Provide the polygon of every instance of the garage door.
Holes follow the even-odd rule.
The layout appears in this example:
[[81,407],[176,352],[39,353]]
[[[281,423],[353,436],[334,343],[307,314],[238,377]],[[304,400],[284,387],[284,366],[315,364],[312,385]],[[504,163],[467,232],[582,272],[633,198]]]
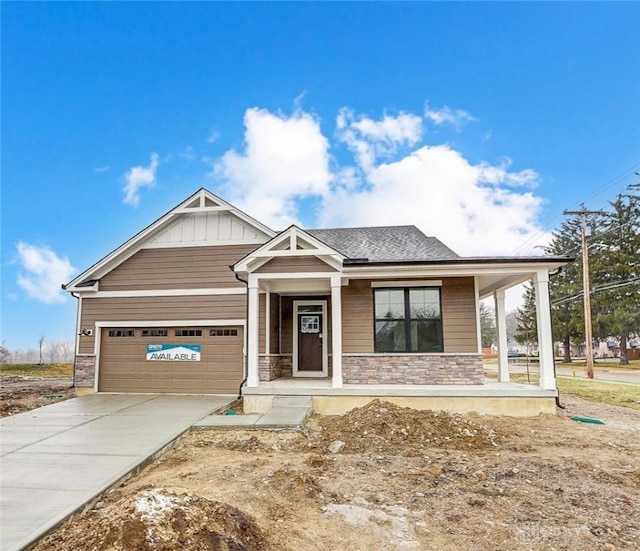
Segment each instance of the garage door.
[[142,392],[211,394],[237,392],[242,379],[243,351],[243,335],[241,326],[235,327],[219,326],[221,327],[108,328],[102,329],[100,349],[98,390],[105,392]]

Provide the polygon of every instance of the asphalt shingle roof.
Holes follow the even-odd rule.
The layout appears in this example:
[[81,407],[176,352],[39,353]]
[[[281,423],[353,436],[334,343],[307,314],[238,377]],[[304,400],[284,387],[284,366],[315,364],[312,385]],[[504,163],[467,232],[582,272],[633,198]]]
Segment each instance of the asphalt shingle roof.
[[402,226],[370,227],[304,230],[314,237],[331,247],[350,259],[365,259],[371,262],[388,262],[446,260],[460,258],[457,254],[436,238],[427,236],[420,231],[416,226]]

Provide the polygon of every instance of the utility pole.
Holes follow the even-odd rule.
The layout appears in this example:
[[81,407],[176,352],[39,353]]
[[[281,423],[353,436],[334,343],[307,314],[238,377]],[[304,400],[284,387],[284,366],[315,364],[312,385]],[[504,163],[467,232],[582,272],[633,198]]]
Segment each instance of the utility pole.
[[583,203],[580,211],[572,211],[564,210],[563,215],[578,215],[581,219],[581,242],[583,261],[583,287],[584,309],[586,356],[586,372],[587,378],[594,379],[594,364],[592,344],[592,327],[591,312],[590,289],[589,265],[586,229],[586,216],[592,214],[604,215],[604,211],[587,211]]

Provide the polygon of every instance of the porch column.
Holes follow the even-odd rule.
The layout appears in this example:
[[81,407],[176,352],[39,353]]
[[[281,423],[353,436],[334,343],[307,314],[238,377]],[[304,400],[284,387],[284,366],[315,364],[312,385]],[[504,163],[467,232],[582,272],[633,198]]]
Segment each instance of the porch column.
[[540,388],[547,390],[556,390],[556,383],[554,371],[554,361],[553,338],[551,324],[549,293],[549,275],[547,269],[536,271],[533,279],[535,291],[539,358],[540,380]]
[[332,387],[339,388],[343,387],[342,366],[342,324],[341,301],[341,279],[340,275],[331,275],[331,300],[332,322]]
[[247,331],[247,387],[259,387],[259,382],[258,354],[259,344],[259,294],[258,281],[256,275],[250,274],[248,285],[248,308]]
[[499,368],[498,377],[499,382],[510,382],[508,362],[508,350],[506,326],[505,299],[505,290],[501,289],[494,292],[496,323],[498,346],[498,364]]

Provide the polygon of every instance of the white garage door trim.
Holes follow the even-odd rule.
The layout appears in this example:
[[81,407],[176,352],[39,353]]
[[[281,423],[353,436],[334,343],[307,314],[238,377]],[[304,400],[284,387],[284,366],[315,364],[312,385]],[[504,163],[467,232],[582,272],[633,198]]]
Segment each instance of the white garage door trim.
[[[203,326],[243,326],[243,358],[246,354],[246,319],[224,319],[222,320],[164,320],[142,321],[138,320],[132,321],[95,321],[95,327],[94,352],[96,359],[95,363],[94,386],[94,392],[98,392],[100,361],[100,351],[102,328],[124,327],[128,328],[155,327]],[[243,360],[243,367],[245,363]]]

